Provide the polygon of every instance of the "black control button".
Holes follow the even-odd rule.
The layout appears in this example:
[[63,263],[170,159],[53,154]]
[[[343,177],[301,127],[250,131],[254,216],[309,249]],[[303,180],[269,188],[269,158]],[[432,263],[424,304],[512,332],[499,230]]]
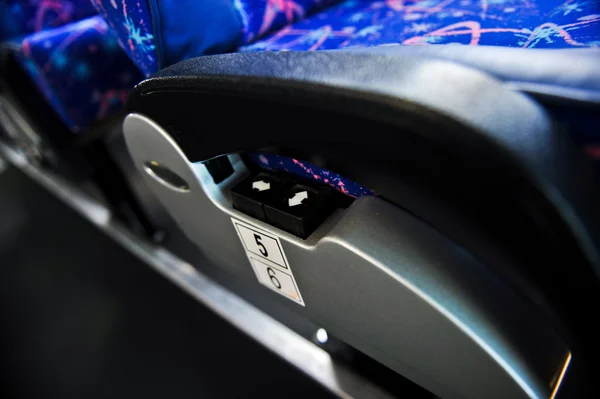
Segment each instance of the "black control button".
[[275,175],[264,173],[260,173],[246,179],[234,187],[231,192],[232,196],[232,200],[234,208],[263,221],[267,221],[263,207],[264,203],[276,202],[277,198],[282,196],[282,190],[283,180]]
[[267,222],[282,229],[302,238],[308,237],[314,230],[325,218],[331,211],[333,207],[332,194],[331,190],[327,187],[312,187],[300,184],[296,184],[284,191],[284,195],[281,195],[275,198],[271,198],[269,202],[264,202],[264,209]]

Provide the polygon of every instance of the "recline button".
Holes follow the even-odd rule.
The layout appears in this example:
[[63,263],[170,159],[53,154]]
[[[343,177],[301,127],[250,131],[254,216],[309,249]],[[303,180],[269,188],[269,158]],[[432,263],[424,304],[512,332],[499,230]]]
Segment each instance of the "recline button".
[[234,187],[231,192],[232,196],[232,200],[234,208],[239,210],[262,221],[267,221],[263,207],[264,203],[274,201],[276,197],[281,196],[281,190],[282,180],[276,176],[265,173],[260,173],[246,179]]
[[308,237],[330,212],[332,208],[332,197],[331,189],[324,187],[312,187],[300,184],[297,184],[284,191],[285,194],[265,204],[264,209],[267,222],[274,226],[282,229],[302,238]]

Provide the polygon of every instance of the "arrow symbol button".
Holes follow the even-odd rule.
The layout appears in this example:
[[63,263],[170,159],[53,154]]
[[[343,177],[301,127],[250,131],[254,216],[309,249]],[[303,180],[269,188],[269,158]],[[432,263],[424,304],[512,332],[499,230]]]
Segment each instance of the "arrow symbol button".
[[270,189],[270,183],[263,180],[258,180],[260,181],[254,181],[252,184],[252,188],[258,190],[259,192],[266,191]]
[[296,193],[292,198],[288,199],[289,208],[290,207],[292,207],[300,205],[304,200],[308,198],[308,192],[306,191],[303,191]]

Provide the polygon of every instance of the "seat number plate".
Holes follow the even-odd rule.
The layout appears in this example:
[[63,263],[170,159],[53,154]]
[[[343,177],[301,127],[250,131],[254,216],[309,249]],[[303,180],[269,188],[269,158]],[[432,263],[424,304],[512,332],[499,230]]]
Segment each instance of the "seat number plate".
[[274,291],[286,297],[303,306],[305,305],[279,239],[278,237],[257,227],[233,218],[232,221],[244,248],[247,256],[259,282]]

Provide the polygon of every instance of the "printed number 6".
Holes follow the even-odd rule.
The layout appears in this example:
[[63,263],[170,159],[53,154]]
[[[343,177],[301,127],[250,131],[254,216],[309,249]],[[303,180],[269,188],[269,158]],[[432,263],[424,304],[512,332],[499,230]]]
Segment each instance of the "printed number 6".
[[259,247],[259,250],[262,255],[266,257],[268,257],[268,253],[266,248],[262,242],[261,241],[262,237],[257,234],[254,234],[255,239],[256,243]]
[[276,275],[273,269],[269,268],[267,268],[267,271],[269,276],[272,283],[277,289],[281,289],[281,285],[279,281],[276,277]]

